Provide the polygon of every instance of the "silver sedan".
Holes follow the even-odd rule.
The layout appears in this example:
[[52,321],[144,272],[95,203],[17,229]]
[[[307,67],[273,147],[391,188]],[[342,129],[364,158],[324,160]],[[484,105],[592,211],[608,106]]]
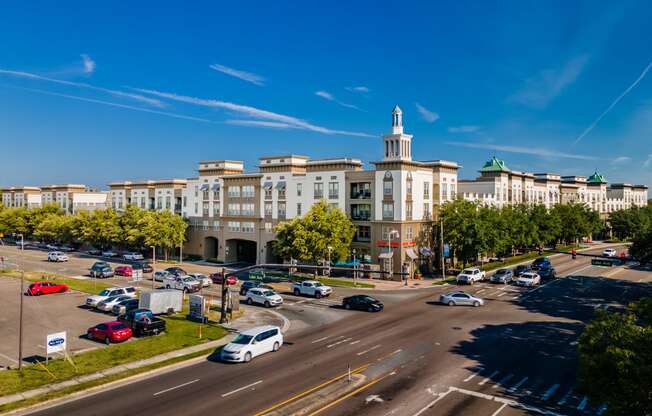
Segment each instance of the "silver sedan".
[[440,303],[450,305],[448,306],[467,305],[478,307],[484,305],[483,299],[474,296],[465,292],[455,291],[440,295]]

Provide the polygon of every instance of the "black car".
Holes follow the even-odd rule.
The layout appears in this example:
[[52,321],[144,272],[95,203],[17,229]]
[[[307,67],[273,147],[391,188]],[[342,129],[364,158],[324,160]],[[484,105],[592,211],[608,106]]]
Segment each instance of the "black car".
[[351,309],[364,310],[370,312],[378,312],[383,310],[384,305],[378,300],[374,298],[367,295],[356,295],[352,296],[343,298],[342,303],[343,308],[347,309]]
[[90,255],[96,256],[100,256],[102,252],[101,250],[97,249],[91,249],[86,252]]
[[514,270],[513,272],[515,277],[517,277],[521,275],[523,273],[527,272],[531,270],[529,266],[527,265],[518,265]]
[[150,263],[141,261],[137,261],[132,264],[132,268],[136,270],[137,269],[139,269],[143,271],[143,273],[149,273],[153,272],[153,268]]
[[253,289],[251,288],[274,289],[270,286],[266,285],[260,281],[254,280],[250,280],[248,281],[244,281],[241,286],[239,291],[240,295],[245,296],[248,290]]
[[544,267],[540,267],[538,271],[537,272],[541,278],[541,279],[545,280],[554,279],[556,278],[556,272],[554,268],[549,265]]
[[182,269],[179,267],[168,267],[170,268],[166,268],[165,271],[177,277],[187,275],[186,271]]

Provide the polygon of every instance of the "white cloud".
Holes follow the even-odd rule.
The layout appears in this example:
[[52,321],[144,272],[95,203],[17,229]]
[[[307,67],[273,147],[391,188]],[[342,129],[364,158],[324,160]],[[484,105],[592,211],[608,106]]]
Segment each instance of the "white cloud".
[[474,125],[461,125],[463,126],[449,127],[448,130],[451,133],[470,133],[478,131],[480,128],[480,126]]
[[[184,103],[213,108],[219,108],[238,113],[248,117],[264,121],[273,121],[290,125],[296,128],[325,134],[336,135],[342,135],[360,137],[377,137],[377,136],[365,133],[331,129],[313,124],[298,118],[269,111],[250,106],[212,99],[206,99],[181,95],[153,90],[134,88],[134,90],[143,93]],[[263,127],[260,123],[256,125]]]
[[438,114],[427,109],[418,103],[415,103],[415,105],[422,118],[428,123],[432,123],[440,118],[439,114]]
[[648,154],[647,158],[644,162],[643,165],[643,167],[647,168],[648,167],[652,164],[652,154]]
[[225,121],[226,124],[242,126],[261,127],[281,129],[298,129],[297,126],[286,123],[276,122],[272,121],[254,120],[229,119]]
[[215,123],[212,121],[207,119],[179,114],[148,109],[147,108],[137,107],[111,102],[83,97],[35,89],[27,88],[21,88],[21,89],[42,94],[66,98],[75,100],[104,105],[125,109],[141,112],[143,112],[181,119],[206,123]]
[[336,99],[334,95],[326,91],[320,90],[321,91],[316,91],[315,94],[316,95],[329,101],[335,102],[336,103],[341,106],[362,111],[360,108],[352,104],[346,103]]
[[622,164],[630,162],[632,160],[631,157],[624,156],[620,156],[615,158],[611,161],[611,164],[618,165],[618,164]]
[[265,78],[257,74],[228,67],[218,64],[213,64],[208,67],[214,70],[240,79],[251,83],[260,86],[264,86]]
[[541,157],[552,158],[564,158],[582,160],[596,160],[599,158],[586,155],[566,153],[544,148],[514,146],[493,144],[488,143],[460,142],[450,141],[445,144],[461,147],[470,148],[486,149],[511,153],[527,154]]
[[96,67],[96,62],[90,58],[90,56],[86,54],[82,54],[81,57],[82,57],[83,65],[83,72],[86,74],[91,74],[95,71]]
[[94,86],[89,84],[69,81],[45,77],[36,74],[20,71],[6,70],[0,69],[0,75],[6,75],[35,80],[45,81],[62,85],[78,87],[106,93],[110,94],[114,96],[132,99],[151,106],[162,108],[166,106],[162,101],[138,94],[136,94]]
[[346,87],[345,89],[351,92],[362,93],[368,93],[371,91],[368,87],[364,86],[357,86],[355,87]]
[[510,101],[516,102],[534,108],[544,108],[553,100],[562,93],[565,88],[570,85],[576,80],[583,70],[588,62],[588,55],[581,55],[570,59],[561,66],[555,69],[550,68],[542,70],[534,77],[526,80],[525,85],[518,91],[510,97]]
[[603,118],[619,103],[621,99],[625,97],[631,90],[635,88],[646,75],[648,71],[652,68],[652,62],[650,62],[635,81],[631,84],[609,105],[606,110],[601,113],[582,133],[575,139],[574,144],[578,143],[580,140],[590,133]]

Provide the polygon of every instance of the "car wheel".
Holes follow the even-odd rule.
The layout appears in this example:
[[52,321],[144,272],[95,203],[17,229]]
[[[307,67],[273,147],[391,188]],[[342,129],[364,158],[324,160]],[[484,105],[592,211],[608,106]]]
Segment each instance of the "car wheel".
[[269,301],[265,301],[264,305],[266,308],[270,308],[271,306],[271,305]]
[[474,301],[473,306],[475,307],[479,307],[480,305],[481,304],[477,301]]
[[246,301],[248,305],[252,305],[253,303],[253,302],[252,298],[247,298],[247,301]]
[[345,310],[346,309],[349,310],[351,309],[351,305],[347,303],[344,305]]
[[448,306],[455,306],[455,302],[451,300],[451,301],[448,302]]
[[111,342],[109,337],[107,337],[109,336],[105,337],[104,342],[106,345],[110,345],[110,341]]
[[59,293],[65,293],[65,289],[63,288],[62,287],[59,291]]
[[315,294],[315,298],[320,299],[322,296],[320,292],[316,292]]
[[374,312],[374,311],[373,307],[369,306],[371,307],[368,307],[367,311],[370,312]]
[[279,342],[275,342],[273,346],[273,352],[277,352],[280,348],[280,346]]
[[252,357],[252,356],[251,352],[247,352],[244,356],[244,362],[247,363],[251,361]]
[[42,291],[37,291],[36,294],[36,296],[41,296],[43,294]]
[[170,285],[166,285],[166,289],[170,289]]
[[294,289],[294,294],[295,296],[299,296],[300,294],[300,293],[299,289]]

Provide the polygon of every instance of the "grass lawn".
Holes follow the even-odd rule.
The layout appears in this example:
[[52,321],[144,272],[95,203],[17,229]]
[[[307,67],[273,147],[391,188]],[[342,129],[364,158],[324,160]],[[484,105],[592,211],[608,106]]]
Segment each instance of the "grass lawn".
[[60,382],[78,376],[92,373],[126,363],[155,356],[160,354],[222,338],[228,332],[217,324],[202,325],[202,339],[199,338],[199,324],[185,319],[184,313],[169,317],[165,317],[167,328],[166,333],[156,336],[143,338],[120,344],[114,344],[107,348],[102,348],[73,356],[76,369],[66,361],[61,359],[50,361],[48,369],[56,378],[55,380],[39,366],[34,365],[26,367],[22,371],[14,370],[7,370],[0,372],[0,396],[36,388],[54,382]]
[[553,251],[544,250],[540,256],[536,251],[512,257],[508,257],[504,262],[494,262],[485,264],[482,268],[485,271],[490,271],[501,268],[507,267],[521,262],[533,260],[539,257],[552,255],[561,252],[569,252],[573,248],[578,248],[577,246],[571,245],[565,246],[559,246]]
[[[32,282],[43,281],[45,280],[68,285],[73,290],[91,294],[95,294],[106,288],[115,286],[115,284],[110,284],[100,279],[77,279],[51,273],[37,272],[25,272],[25,281]],[[10,271],[8,272],[4,272],[3,275],[16,278],[20,278],[20,272],[14,271]]]

